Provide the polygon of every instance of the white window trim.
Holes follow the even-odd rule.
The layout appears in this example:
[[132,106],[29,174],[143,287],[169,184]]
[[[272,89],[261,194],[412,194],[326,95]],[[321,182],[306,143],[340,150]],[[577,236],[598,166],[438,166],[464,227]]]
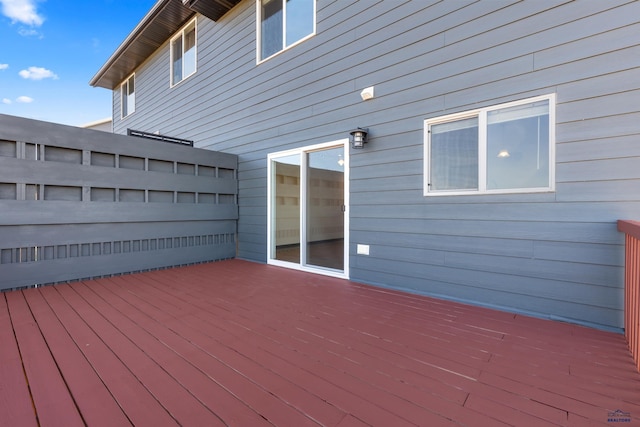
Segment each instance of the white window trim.
[[[169,76],[170,88],[173,88],[186,80],[197,72],[198,64],[198,25],[197,16],[188,22],[178,31],[174,35],[169,42],[169,48],[170,54],[169,63]],[[175,84],[173,81],[173,41],[182,35],[182,70],[184,70],[184,44],[185,40],[184,33],[185,29],[193,23],[194,24],[195,34],[195,66],[193,72],[188,75],[183,75],[181,80]]]
[[[135,73],[130,75],[130,76],[126,78],[120,86],[120,105],[121,119],[128,117],[135,112],[136,106],[135,94],[137,91],[137,85],[135,81]],[[129,81],[133,78],[134,84],[134,96],[133,111],[127,111],[127,115],[124,115],[124,104],[123,89],[125,85],[128,87]],[[128,89],[127,92],[128,94]]]
[[[277,56],[286,51],[300,44],[316,35],[317,27],[317,0],[313,0],[313,29],[312,33],[293,43],[287,46],[273,54],[265,58],[261,58],[261,46],[262,42],[261,37],[262,32],[261,29],[261,0],[256,0],[256,64],[259,65],[259,64]],[[286,1],[284,1],[283,14],[283,40],[285,40],[286,28]]]
[[[424,158],[423,194],[428,197],[441,196],[472,195],[505,194],[516,194],[550,192],[555,192],[556,142],[555,130],[556,126],[556,94],[549,94],[472,110],[424,120]],[[486,188],[487,143],[486,136],[487,113],[491,111],[545,100],[549,100],[549,186],[540,188],[502,189],[491,190]],[[478,117],[479,134],[478,165],[478,190],[449,190],[430,191],[430,155],[431,151],[430,126],[471,117]]]

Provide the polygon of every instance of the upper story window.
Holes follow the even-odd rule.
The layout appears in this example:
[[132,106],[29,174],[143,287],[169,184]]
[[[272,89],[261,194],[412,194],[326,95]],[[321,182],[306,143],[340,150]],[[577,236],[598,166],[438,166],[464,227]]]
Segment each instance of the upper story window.
[[425,196],[444,195],[540,192],[555,190],[555,95],[548,95],[447,116],[425,120],[425,175],[424,192]]
[[171,86],[174,86],[196,72],[196,65],[197,61],[196,54],[197,49],[196,44],[196,35],[197,23],[195,18],[187,24],[176,36],[172,38],[170,43],[171,47]]
[[121,117],[123,118],[127,116],[135,111],[135,73],[122,83],[121,88]]
[[287,48],[315,34],[315,0],[257,0],[258,32],[258,61],[262,61]]

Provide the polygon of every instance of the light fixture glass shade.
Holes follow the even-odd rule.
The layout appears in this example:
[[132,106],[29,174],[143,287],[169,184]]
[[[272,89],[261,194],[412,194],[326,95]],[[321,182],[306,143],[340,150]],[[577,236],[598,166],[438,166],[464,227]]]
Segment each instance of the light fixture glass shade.
[[510,157],[510,154],[508,150],[504,149],[502,150],[500,150],[497,156],[499,158],[506,158]]
[[357,128],[357,129],[349,133],[352,137],[352,144],[353,148],[358,149],[364,148],[364,144],[368,141],[366,140],[367,134],[367,129]]

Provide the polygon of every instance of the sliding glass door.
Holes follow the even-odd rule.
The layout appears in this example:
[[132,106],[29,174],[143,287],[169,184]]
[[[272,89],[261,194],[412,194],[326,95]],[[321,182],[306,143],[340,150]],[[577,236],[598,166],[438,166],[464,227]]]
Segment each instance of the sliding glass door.
[[333,275],[346,276],[347,218],[347,161],[344,141],[337,144],[326,144],[273,154],[269,155],[269,220],[268,259],[270,263]]

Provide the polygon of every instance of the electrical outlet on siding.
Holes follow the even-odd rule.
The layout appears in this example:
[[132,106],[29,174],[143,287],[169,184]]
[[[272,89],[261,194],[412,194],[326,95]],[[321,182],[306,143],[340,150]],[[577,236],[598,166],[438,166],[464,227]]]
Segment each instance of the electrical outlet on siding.
[[364,255],[369,255],[369,245],[359,244],[357,244],[357,254]]

